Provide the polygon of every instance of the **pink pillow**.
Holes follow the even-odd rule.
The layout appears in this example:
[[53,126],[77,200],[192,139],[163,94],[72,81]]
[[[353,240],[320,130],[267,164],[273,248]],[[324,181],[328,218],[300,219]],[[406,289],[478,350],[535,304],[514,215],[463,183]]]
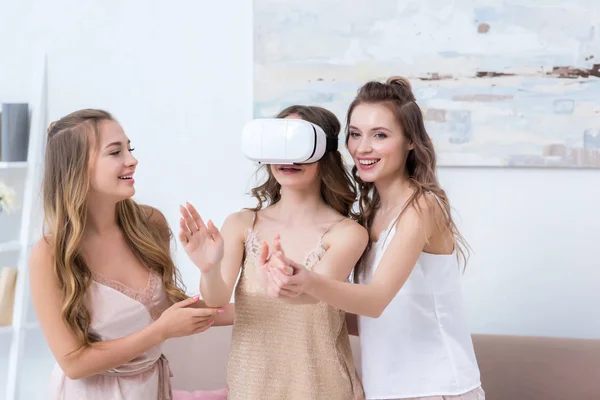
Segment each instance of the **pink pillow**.
[[228,392],[227,388],[211,391],[203,391],[205,390],[190,392],[186,391],[174,390],[173,393],[173,400],[227,400],[227,396]]

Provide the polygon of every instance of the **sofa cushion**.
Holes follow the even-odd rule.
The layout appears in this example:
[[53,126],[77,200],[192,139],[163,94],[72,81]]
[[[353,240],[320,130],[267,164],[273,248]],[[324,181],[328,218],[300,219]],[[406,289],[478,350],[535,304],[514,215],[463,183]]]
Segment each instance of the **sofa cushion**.
[[483,388],[486,393],[486,400],[589,400],[600,399],[600,340],[588,339],[555,338],[499,335],[481,335],[473,335],[476,356],[480,367]]

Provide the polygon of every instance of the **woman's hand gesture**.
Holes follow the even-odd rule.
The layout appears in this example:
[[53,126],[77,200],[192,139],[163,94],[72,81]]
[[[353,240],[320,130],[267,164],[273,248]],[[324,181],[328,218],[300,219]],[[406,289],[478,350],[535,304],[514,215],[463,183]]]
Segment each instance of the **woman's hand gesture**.
[[182,217],[180,220],[180,229],[179,238],[188,256],[195,265],[204,273],[211,271],[220,262],[223,257],[224,251],[224,241],[219,231],[210,220],[206,226],[201,217],[195,208],[190,203],[186,203],[186,206],[180,206],[180,210]]

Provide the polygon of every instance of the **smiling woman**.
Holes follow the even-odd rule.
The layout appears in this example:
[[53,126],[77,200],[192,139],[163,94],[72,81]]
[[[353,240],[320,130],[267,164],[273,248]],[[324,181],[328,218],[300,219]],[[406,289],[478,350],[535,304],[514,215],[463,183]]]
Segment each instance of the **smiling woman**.
[[106,195],[119,199],[131,197],[135,194],[133,175],[138,162],[131,154],[134,149],[130,147],[130,142],[123,130],[120,124],[113,120],[104,120],[99,123],[100,136],[94,140],[99,143],[97,144],[98,154],[95,158],[96,164],[92,167],[90,184],[90,193],[98,195]]
[[197,297],[188,298],[180,284],[178,273],[170,254],[170,230],[164,217],[158,210],[137,204],[131,197],[135,194],[133,177],[138,161],[133,157],[129,139],[118,122],[107,112],[99,110],[80,110],[62,118],[49,126],[44,171],[44,210],[47,233],[34,247],[30,256],[30,281],[33,304],[45,337],[57,363],[54,374],[52,398],[101,400],[110,397],[126,400],[143,399],[172,399],[168,363],[161,350],[162,343],[170,338],[202,332],[215,323],[224,325],[228,319],[216,309],[208,309]]
[[384,82],[371,81],[362,86],[347,112],[347,148],[355,163],[353,173],[359,188],[359,220],[370,232],[370,246],[355,269],[355,283],[341,282],[306,268],[279,243],[275,243],[269,263],[272,276],[270,292],[283,299],[291,300],[299,296],[309,296],[348,312],[358,327],[361,351],[362,379],[367,399],[482,400],[486,397],[481,386],[480,375],[463,306],[460,285],[460,255],[466,258],[465,243],[452,218],[448,197],[437,181],[435,149],[423,123],[423,117],[408,80],[402,77],[393,77]]

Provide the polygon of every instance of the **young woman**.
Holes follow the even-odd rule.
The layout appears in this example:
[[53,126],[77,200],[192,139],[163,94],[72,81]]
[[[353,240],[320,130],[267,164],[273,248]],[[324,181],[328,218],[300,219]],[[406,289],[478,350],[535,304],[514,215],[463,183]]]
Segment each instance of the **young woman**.
[[353,172],[360,189],[360,221],[370,232],[370,242],[368,250],[355,270],[355,278],[360,284],[341,282],[302,267],[286,245],[276,240],[268,269],[271,295],[287,299],[308,295],[358,316],[362,362],[362,378],[367,399],[484,399],[479,372],[461,299],[459,255],[466,256],[465,243],[453,221],[447,196],[438,183],[435,172],[436,158],[432,142],[425,129],[421,112],[407,79],[395,76],[385,83],[369,82],[360,89],[347,114],[347,147],[355,162]]
[[[348,217],[356,195],[352,179],[344,165],[340,152],[328,153],[317,163],[298,165],[267,165],[268,180],[251,191],[259,204],[253,210],[234,213],[227,218],[222,228],[222,236],[210,221],[206,225],[193,207],[188,204],[182,210],[180,238],[188,255],[202,271],[200,289],[204,300],[209,306],[218,307],[228,304],[235,287],[235,319],[228,369],[229,400],[308,399],[342,400],[363,399],[364,394],[353,363],[344,312],[308,296],[300,296],[288,302],[266,296],[261,266],[267,261],[267,246],[262,240],[279,232],[289,254],[302,261],[304,266],[339,282],[346,281],[367,244],[368,236],[365,229]],[[322,108],[305,106],[292,106],[279,113],[278,118],[301,118],[320,126],[329,137],[338,137],[341,125],[334,114]]]
[[99,110],[79,110],[50,125],[48,132],[43,189],[43,200],[47,234],[34,247],[30,256],[30,281],[33,304],[46,339],[57,363],[53,376],[53,389],[49,398],[69,400],[105,400],[172,399],[169,364],[161,352],[161,345],[166,339],[203,332],[221,318],[220,324],[230,323],[231,317],[220,313],[223,309],[205,308],[198,297],[188,298],[180,286],[177,272],[170,255],[170,231],[164,216],[156,209],[139,205],[131,199],[135,192],[133,178],[137,163],[131,152],[130,142],[121,127],[109,113]]

